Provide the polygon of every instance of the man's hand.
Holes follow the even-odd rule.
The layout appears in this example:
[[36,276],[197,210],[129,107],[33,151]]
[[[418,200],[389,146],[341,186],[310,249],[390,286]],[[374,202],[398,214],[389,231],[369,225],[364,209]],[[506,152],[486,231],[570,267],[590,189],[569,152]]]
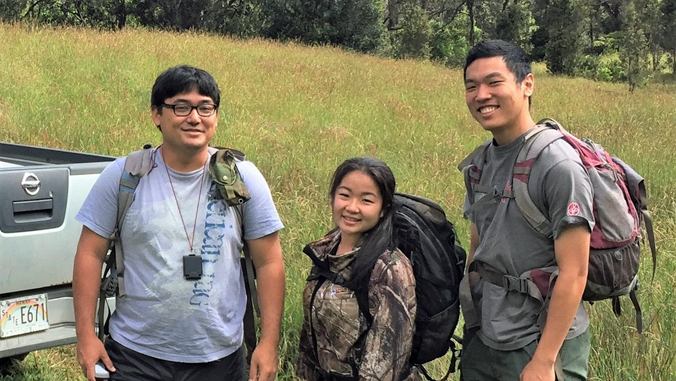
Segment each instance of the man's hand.
[[542,380],[555,381],[554,364],[578,309],[586,283],[588,267],[590,233],[587,226],[579,225],[573,225],[562,231],[554,243],[559,274],[553,289],[545,325],[539,342],[531,360],[524,369],[520,376],[520,381]]
[[108,370],[114,373],[115,369],[106,352],[102,342],[98,338],[94,329],[95,325],[96,304],[99,294],[102,266],[104,259],[109,247],[109,240],[97,234],[85,226],[83,227],[74,261],[73,280],[73,296],[77,341],[77,360],[81,367],[84,374],[89,381],[95,381],[95,364],[101,359]]
[[102,361],[109,372],[115,372],[115,368],[112,363],[101,341],[95,336],[84,339],[78,340],[76,348],[77,360],[81,367],[84,374],[88,381],[95,381],[95,364],[100,360]]
[[252,355],[250,368],[249,379],[251,381],[274,381],[278,370],[278,355],[276,346],[262,342],[261,341],[256,347]]
[[544,361],[540,361],[534,357],[526,366],[523,370],[520,375],[520,381],[555,381],[554,363]]

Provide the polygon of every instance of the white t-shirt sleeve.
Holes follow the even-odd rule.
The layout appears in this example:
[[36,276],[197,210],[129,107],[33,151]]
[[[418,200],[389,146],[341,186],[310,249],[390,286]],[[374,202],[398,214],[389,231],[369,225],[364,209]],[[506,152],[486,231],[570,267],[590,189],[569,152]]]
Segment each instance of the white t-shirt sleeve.
[[118,196],[120,179],[126,158],[118,158],[103,170],[76,216],[76,220],[97,234],[108,239],[112,234],[116,225]]
[[245,240],[250,240],[257,239],[280,230],[284,227],[277,212],[269,187],[264,177],[253,163],[246,161],[236,163],[245,185],[251,197],[252,198],[243,204],[243,212]]

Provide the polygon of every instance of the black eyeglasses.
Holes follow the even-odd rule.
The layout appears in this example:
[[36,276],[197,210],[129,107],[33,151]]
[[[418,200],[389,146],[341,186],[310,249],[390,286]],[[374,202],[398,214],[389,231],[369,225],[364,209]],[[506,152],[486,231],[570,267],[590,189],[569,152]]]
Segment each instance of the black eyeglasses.
[[182,104],[166,104],[164,103],[159,106],[172,109],[175,115],[183,117],[187,116],[191,114],[193,109],[196,109],[199,116],[206,117],[212,116],[215,112],[217,110],[217,106],[213,104],[203,104],[196,106],[192,106],[188,104],[180,103]]

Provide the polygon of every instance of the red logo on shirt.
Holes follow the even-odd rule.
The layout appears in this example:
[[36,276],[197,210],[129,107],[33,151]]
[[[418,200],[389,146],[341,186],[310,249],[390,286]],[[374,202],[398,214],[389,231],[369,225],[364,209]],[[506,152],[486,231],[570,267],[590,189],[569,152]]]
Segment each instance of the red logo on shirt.
[[580,207],[579,206],[576,202],[573,202],[569,204],[567,208],[567,212],[568,216],[575,216],[579,215],[580,211]]

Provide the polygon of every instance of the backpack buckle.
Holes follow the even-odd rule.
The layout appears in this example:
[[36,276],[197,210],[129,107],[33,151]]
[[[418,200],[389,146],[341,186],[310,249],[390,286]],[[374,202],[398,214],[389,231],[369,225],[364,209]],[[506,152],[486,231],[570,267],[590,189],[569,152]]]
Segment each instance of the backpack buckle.
[[503,286],[506,290],[511,291],[517,291],[521,293],[529,294],[529,285],[527,279],[506,275],[503,278]]
[[118,286],[119,281],[117,277],[117,272],[112,273],[102,281],[100,288],[101,292],[103,292],[106,297],[110,297],[115,296]]

